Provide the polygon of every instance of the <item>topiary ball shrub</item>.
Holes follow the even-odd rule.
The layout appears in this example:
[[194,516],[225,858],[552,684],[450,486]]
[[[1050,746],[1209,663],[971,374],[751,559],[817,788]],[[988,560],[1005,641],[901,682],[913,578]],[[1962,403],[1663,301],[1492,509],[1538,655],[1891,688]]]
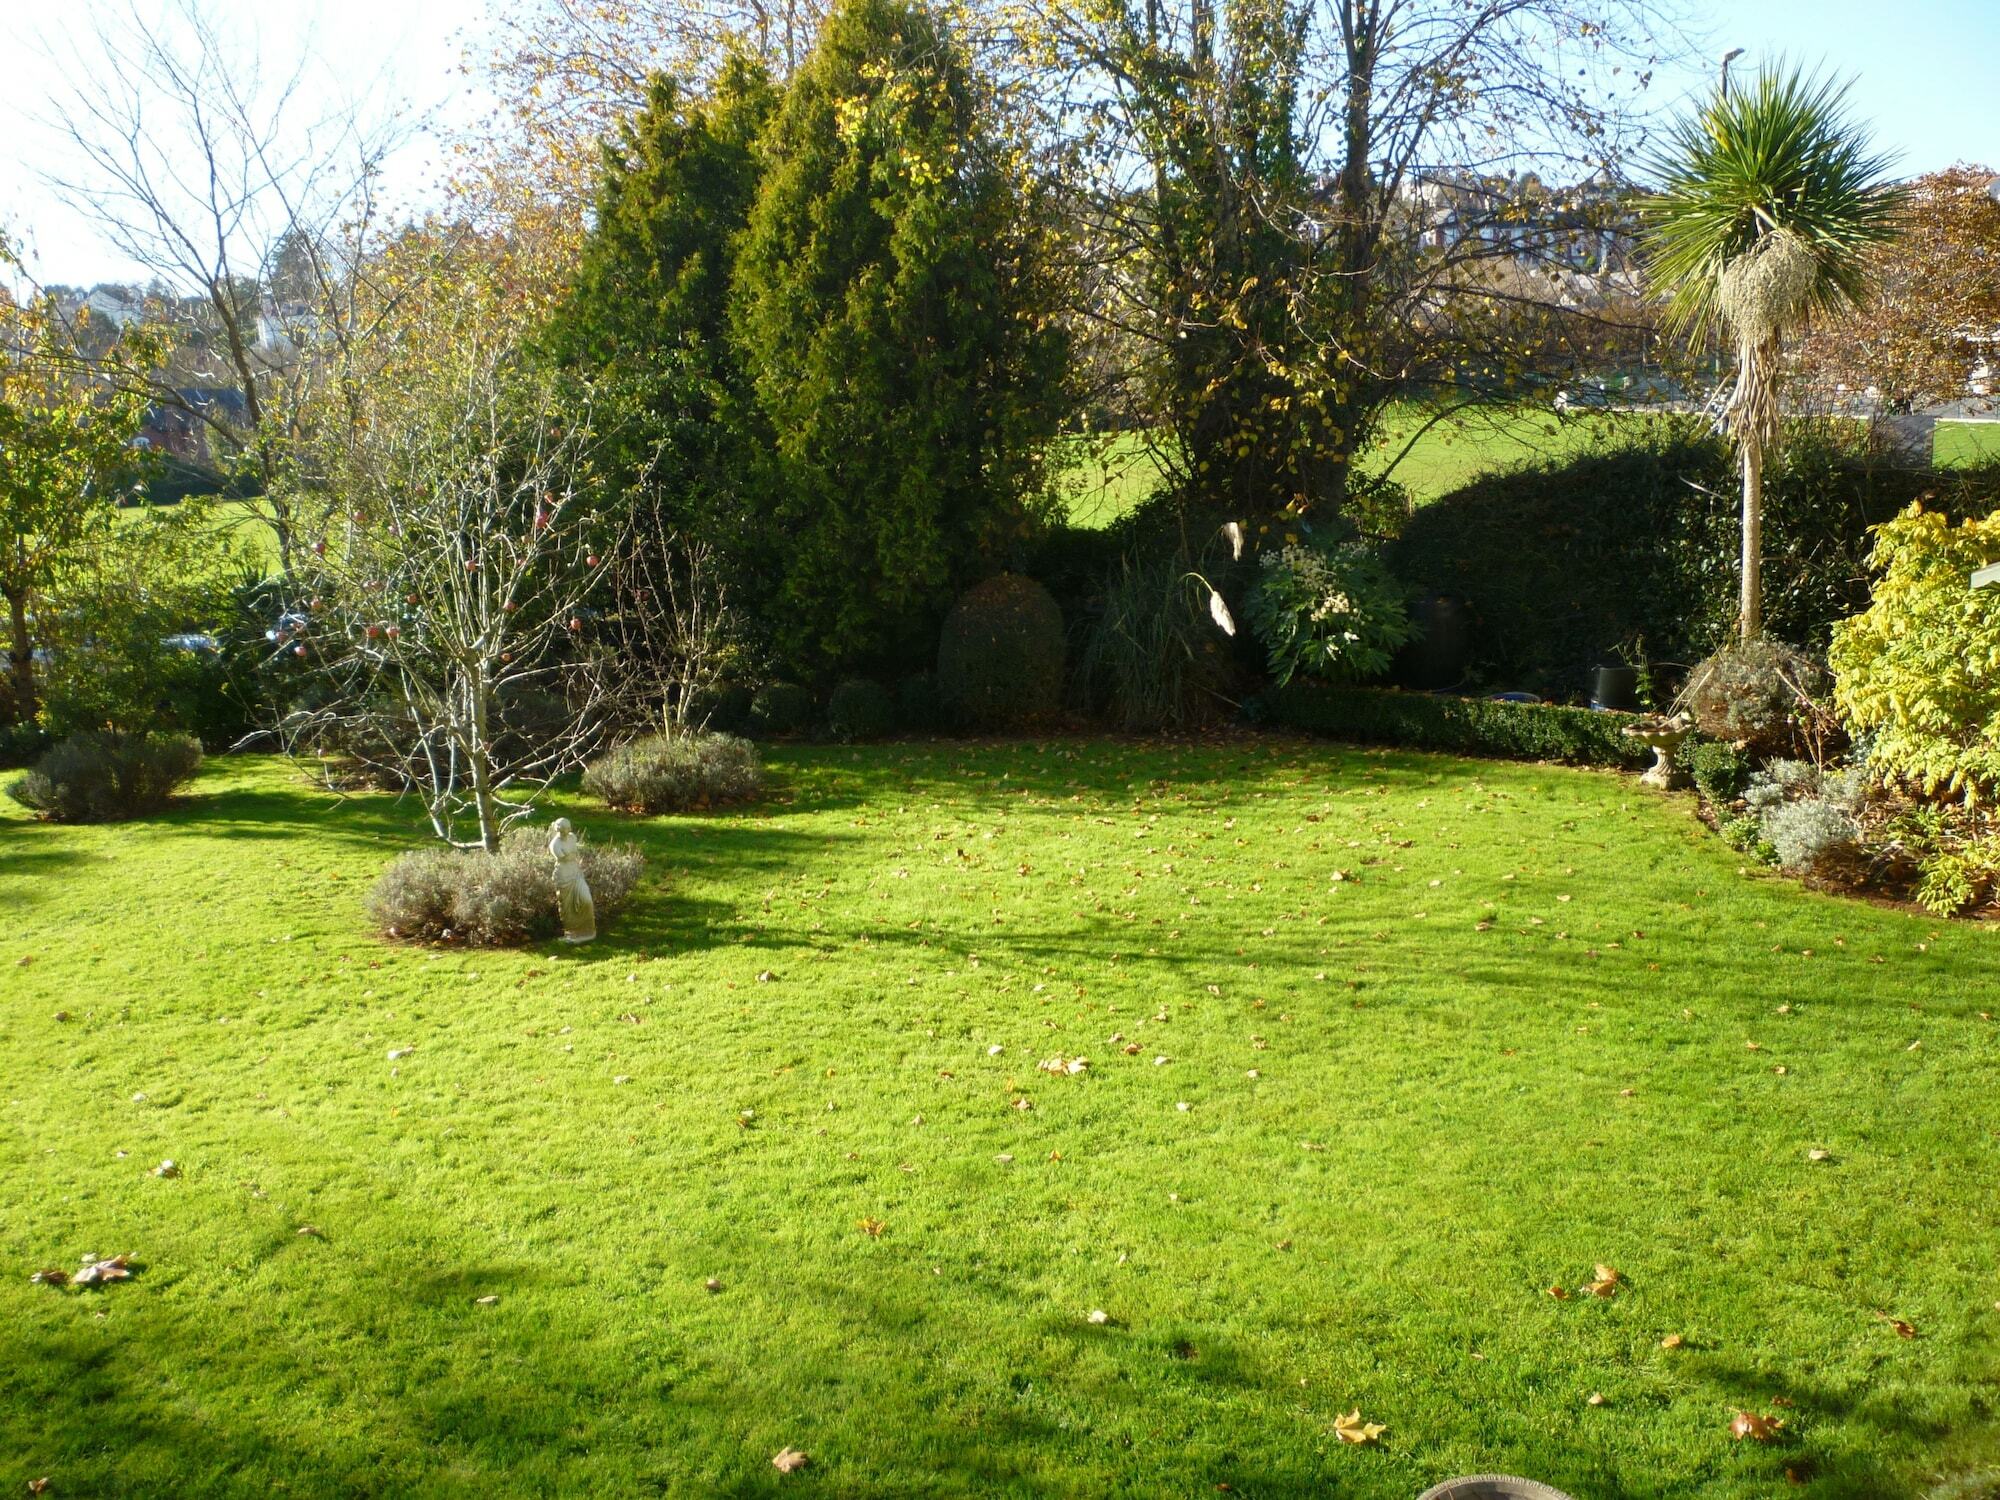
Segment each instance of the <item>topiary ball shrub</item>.
[[946,723],[942,698],[935,673],[924,671],[906,676],[899,682],[896,697],[896,721],[899,727],[908,732],[925,733],[940,729]]
[[[515,946],[558,937],[561,925],[546,829],[523,827],[505,834],[500,852],[436,848],[407,852],[391,862],[367,897],[368,918],[383,936],[407,941],[463,943],[474,946]],[[593,847],[586,844],[579,855],[600,924],[627,904],[644,870],[644,856],[630,846]]]
[[837,685],[830,696],[828,706],[828,726],[835,738],[848,742],[878,739],[889,733],[894,724],[896,705],[894,697],[886,687],[869,679],[850,679]]
[[1002,573],[976,586],[961,598],[946,620],[940,638],[938,681],[944,706],[954,721],[975,731],[1023,727],[1053,714],[1060,704],[1064,678],[1065,639],[1062,611],[1044,587],[1020,574]]
[[1717,809],[1726,809],[1743,795],[1755,767],[1749,757],[1727,742],[1696,741],[1684,757],[1691,778],[1704,799]]
[[1679,699],[1679,707],[1691,717],[1696,728],[1705,738],[1726,742],[1757,757],[1780,755],[1799,748],[1819,711],[1814,700],[1824,692],[1825,672],[1809,656],[1793,647],[1765,638],[1731,643],[1694,667]]
[[756,692],[751,701],[749,720],[751,730],[761,735],[786,735],[801,732],[811,721],[816,707],[810,690],[796,684],[777,682],[765,685]]
[[751,800],[763,792],[763,771],[755,745],[727,734],[698,733],[649,737],[616,748],[587,766],[582,781],[583,790],[620,810],[648,814],[697,810]]
[[136,735],[89,733],[70,736],[47,751],[27,773],[7,788],[13,799],[51,821],[74,823],[114,822],[144,816],[162,809],[177,789],[194,775],[203,758],[199,742],[186,735],[159,733]]

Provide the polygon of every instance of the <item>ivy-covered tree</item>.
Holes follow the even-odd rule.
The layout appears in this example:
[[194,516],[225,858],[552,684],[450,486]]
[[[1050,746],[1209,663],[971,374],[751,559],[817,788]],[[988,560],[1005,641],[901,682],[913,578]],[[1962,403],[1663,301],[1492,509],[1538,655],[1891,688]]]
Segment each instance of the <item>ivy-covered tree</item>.
[[1043,223],[987,93],[939,16],[905,0],[850,0],[834,12],[761,141],[764,176],[738,260],[731,323],[772,443],[757,480],[763,534],[773,542],[769,609],[777,657],[799,672],[822,673],[863,662],[933,622],[954,591],[1028,525],[1042,484],[1042,451],[1060,423],[1067,342],[1049,311]]

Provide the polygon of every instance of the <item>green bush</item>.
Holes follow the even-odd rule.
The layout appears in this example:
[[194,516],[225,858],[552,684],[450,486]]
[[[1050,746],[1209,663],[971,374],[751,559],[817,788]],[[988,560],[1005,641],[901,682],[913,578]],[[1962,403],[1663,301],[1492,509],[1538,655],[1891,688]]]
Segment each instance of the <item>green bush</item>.
[[702,732],[667,737],[655,735],[618,747],[589,764],[581,780],[584,791],[622,810],[647,814],[696,810],[751,800],[762,794],[763,772],[755,746],[731,735]]
[[1300,674],[1335,683],[1364,681],[1386,673],[1397,649],[1412,637],[1402,588],[1374,554],[1358,544],[1335,545],[1298,540],[1263,554],[1258,580],[1249,593],[1246,609],[1254,636],[1265,649],[1271,677],[1281,687]]
[[[1655,662],[1692,664],[1728,638],[1736,610],[1739,488],[1729,450],[1690,422],[1648,417],[1618,424],[1616,446],[1486,477],[1420,508],[1383,554],[1393,574],[1414,590],[1462,599],[1471,623],[1473,681],[1567,698],[1585,691],[1591,669],[1615,660],[1620,646],[1643,637]],[[1872,461],[1856,424],[1793,423],[1765,475],[1765,627],[1770,634],[1820,653],[1836,622],[1866,607],[1870,531],[1918,498],[1952,517],[1986,513],[2000,504],[2000,466],[1945,472],[1914,471]]]
[[895,723],[896,699],[886,687],[872,680],[856,678],[843,681],[833,689],[828,701],[828,728],[837,739],[850,742],[878,739],[889,733]]
[[1691,778],[1701,795],[1714,807],[1725,810],[1743,795],[1754,768],[1754,761],[1731,743],[1697,739],[1685,753],[1685,762]]
[[941,632],[937,678],[945,706],[957,722],[976,731],[1021,727],[1054,714],[1061,701],[1065,652],[1062,612],[1048,591],[1031,579],[1004,572],[971,589],[954,607]]
[[754,695],[751,689],[742,683],[725,681],[697,691],[690,699],[686,715],[687,726],[691,729],[731,734],[740,733],[750,726]]
[[15,768],[30,765],[50,747],[50,736],[34,721],[0,724],[0,768]]
[[753,732],[767,736],[796,734],[812,722],[816,705],[811,691],[795,683],[775,682],[758,689],[751,701],[748,724]]
[[1880,574],[1869,609],[1837,627],[1829,654],[1835,680],[1834,701],[1848,728],[1867,735],[1869,766],[1883,781],[1921,796],[1988,802],[2000,795],[2000,589],[1973,591],[1968,584],[1972,569],[2000,558],[2000,513],[1953,527],[1945,516],[1915,506],[1880,529],[1873,561]]
[[1281,726],[1347,740],[1510,759],[1543,760],[1616,767],[1638,767],[1650,761],[1650,751],[1621,733],[1637,716],[1539,704],[1442,696],[1371,687],[1342,687],[1296,682],[1272,694],[1265,704],[1271,720]]
[[161,733],[145,734],[88,733],[71,736],[47,751],[29,772],[8,786],[13,799],[51,821],[77,823],[114,822],[146,815],[164,808],[176,789],[192,777],[202,761],[200,744],[189,736]]
[[[368,918],[383,936],[409,941],[463,943],[476,946],[511,946],[557,937],[561,925],[546,828],[517,828],[505,834],[500,852],[435,848],[404,853],[388,866],[367,896]],[[586,844],[579,857],[600,924],[627,903],[643,871],[644,857],[629,845],[598,848]]]
[[923,733],[937,730],[945,726],[945,712],[935,672],[923,671],[906,676],[899,682],[896,697],[896,720],[899,727],[908,732]]
[[1733,641],[1697,665],[1689,675],[1678,704],[1690,716],[1697,730],[1710,739],[1732,743],[1756,756],[1778,755],[1800,747],[1816,714],[1815,701],[1824,688],[1825,671],[1802,652],[1767,637],[1749,641]]

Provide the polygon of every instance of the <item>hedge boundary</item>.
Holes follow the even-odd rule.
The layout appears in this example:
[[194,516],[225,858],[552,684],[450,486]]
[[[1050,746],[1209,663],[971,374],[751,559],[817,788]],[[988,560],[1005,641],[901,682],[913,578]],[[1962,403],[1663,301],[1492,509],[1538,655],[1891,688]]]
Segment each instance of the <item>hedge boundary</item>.
[[1428,694],[1391,688],[1341,687],[1296,682],[1268,697],[1271,721],[1280,726],[1330,738],[1512,760],[1545,761],[1630,769],[1650,764],[1651,751],[1623,734],[1624,728],[1640,719],[1638,715],[1559,706]]

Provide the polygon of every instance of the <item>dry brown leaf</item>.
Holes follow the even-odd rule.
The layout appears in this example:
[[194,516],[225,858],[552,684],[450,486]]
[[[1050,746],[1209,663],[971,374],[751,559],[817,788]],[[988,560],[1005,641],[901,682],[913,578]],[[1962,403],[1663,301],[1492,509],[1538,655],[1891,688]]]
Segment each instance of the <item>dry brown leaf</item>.
[[75,1285],[100,1285],[107,1282],[130,1278],[129,1257],[121,1255],[110,1258],[88,1262],[71,1278]]
[[1594,1268],[1594,1279],[1583,1288],[1593,1295],[1602,1298],[1608,1298],[1615,1294],[1622,1282],[1621,1276],[1617,1269],[1607,1264],[1599,1263]]
[[1593,1391],[1587,1398],[1587,1405],[1594,1407],[1600,1407],[1607,1404],[1607,1398],[1599,1392]]
[[871,1217],[865,1217],[858,1221],[858,1227],[871,1238],[879,1238],[887,1227],[884,1221]]
[[1568,1300],[1572,1294],[1567,1288],[1559,1285],[1552,1285],[1547,1290],[1548,1295],[1557,1300]]
[[59,1287],[68,1284],[71,1274],[59,1267],[49,1267],[35,1271],[29,1278],[32,1283]]
[[1353,1412],[1336,1416],[1333,1424],[1336,1435],[1344,1443],[1359,1445],[1377,1441],[1386,1428],[1382,1423],[1364,1422],[1357,1407]]
[[1822,1162],[1830,1159],[1832,1154],[1829,1150],[1822,1148],[1813,1148],[1808,1151],[1808,1160],[1815,1162]]
[[790,1474],[798,1471],[807,1466],[810,1461],[808,1454],[787,1446],[772,1458],[772,1465],[782,1473]]
[[1739,1411],[1730,1424],[1729,1430],[1732,1437],[1739,1441],[1747,1439],[1760,1442],[1767,1442],[1776,1438],[1785,1425],[1782,1419],[1770,1417],[1747,1411]]
[[1877,1318],[1889,1324],[1898,1336],[1903,1339],[1913,1339],[1917,1338],[1917,1332],[1913,1324],[1882,1312],[1876,1312]]
[[1093,1309],[1087,1315],[1087,1323],[1094,1325],[1107,1325],[1110,1320],[1108,1313],[1101,1309]]
[[475,1299],[475,1306],[488,1306],[497,1305],[500,1299],[497,1294],[488,1294]]
[[1660,1347],[1665,1350],[1673,1350],[1681,1348],[1685,1342],[1680,1334],[1669,1334],[1660,1342]]
[[49,1477],[43,1476],[27,1481],[27,1488],[30,1494],[42,1494],[48,1491],[51,1481]]
[[722,1293],[723,1284],[719,1279],[711,1277],[704,1282],[704,1289],[711,1295]]

